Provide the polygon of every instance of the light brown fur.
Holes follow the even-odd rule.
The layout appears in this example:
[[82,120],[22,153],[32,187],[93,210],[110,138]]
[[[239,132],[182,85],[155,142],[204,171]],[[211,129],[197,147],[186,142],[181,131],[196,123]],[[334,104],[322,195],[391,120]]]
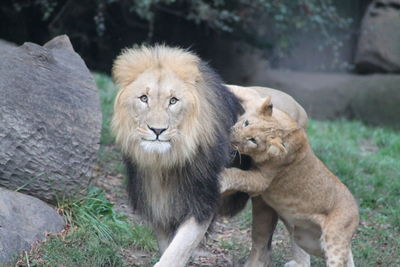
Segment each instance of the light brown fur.
[[[286,114],[272,108],[271,99],[268,97],[262,101],[254,100],[254,105],[244,113],[233,128],[232,141],[239,151],[250,156],[253,160],[253,169],[245,171],[234,168],[226,169],[223,175],[221,191],[226,193],[233,190],[243,191],[253,195],[258,195],[265,204],[265,208],[271,209],[270,214],[274,217],[274,210],[285,224],[293,241],[293,260],[284,266],[311,266],[308,254],[325,257],[327,266],[354,266],[351,251],[351,239],[356,230],[359,221],[357,205],[352,195],[343,183],[333,174],[326,167],[314,154],[308,142],[305,130]],[[271,253],[265,248],[247,262],[247,266],[269,266],[269,260],[259,260],[263,258],[263,253]],[[267,230],[261,233],[269,237],[273,234]],[[272,219],[269,225],[277,223]],[[252,251],[253,255],[258,252]]]
[[[208,144],[214,141],[213,133],[208,130],[214,128],[216,121],[212,113],[207,114],[211,109],[208,102],[199,100],[213,95],[206,95],[210,90],[201,90],[201,86],[206,86],[205,82],[201,80],[201,74],[198,67],[199,58],[189,52],[163,46],[158,46],[153,48],[143,47],[136,49],[129,49],[122,53],[116,60],[113,67],[113,78],[121,88],[117,95],[114,108],[114,116],[112,122],[112,128],[116,136],[116,143],[119,144],[125,154],[130,156],[144,165],[150,166],[157,171],[155,167],[166,168],[177,165],[181,165],[191,158],[196,152],[196,148],[199,143]],[[170,141],[173,148],[157,157],[150,153],[144,153],[140,146],[140,138],[153,134],[146,125],[156,128],[169,127],[163,134]],[[171,96],[176,96],[184,101],[178,102],[179,108],[167,113],[168,107],[167,103]],[[145,94],[151,99],[157,99],[157,101],[149,102],[149,110],[145,109],[137,99]],[[200,110],[204,113],[199,114]]]
[[[112,127],[117,143],[123,152],[128,172],[130,194],[134,208],[150,222],[154,228],[162,255],[156,267],[185,266],[192,253],[204,235],[215,213],[219,198],[218,185],[219,174],[229,159],[229,130],[236,120],[240,105],[236,98],[222,84],[218,76],[196,55],[186,50],[159,45],[152,47],[143,46],[125,50],[115,61],[113,68],[113,78],[120,88],[115,101]],[[198,160],[203,155],[209,156],[204,160]],[[210,158],[220,156],[211,162]]]

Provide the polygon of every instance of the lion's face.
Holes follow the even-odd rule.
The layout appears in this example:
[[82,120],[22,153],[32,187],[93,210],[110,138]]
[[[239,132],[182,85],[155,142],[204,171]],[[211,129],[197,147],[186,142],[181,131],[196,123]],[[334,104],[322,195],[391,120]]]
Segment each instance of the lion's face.
[[125,50],[116,60],[113,67],[113,77],[120,90],[115,101],[112,123],[112,130],[116,137],[116,142],[121,148],[124,155],[143,167],[175,168],[177,166],[183,166],[188,162],[192,161],[199,152],[200,148],[204,151],[218,143],[216,131],[221,119],[230,116],[225,114],[218,115],[218,95],[213,85],[213,77],[203,71],[200,67],[201,60],[194,54],[181,49],[157,46],[153,48],[142,47]]
[[121,91],[117,101],[120,101],[119,105],[125,107],[128,114],[131,126],[131,142],[135,142],[146,153],[162,154],[168,152],[173,146],[182,142],[182,132],[184,126],[184,122],[190,118],[195,112],[195,96],[190,84],[181,79],[171,71],[160,69],[146,71],[137,77],[137,79]]

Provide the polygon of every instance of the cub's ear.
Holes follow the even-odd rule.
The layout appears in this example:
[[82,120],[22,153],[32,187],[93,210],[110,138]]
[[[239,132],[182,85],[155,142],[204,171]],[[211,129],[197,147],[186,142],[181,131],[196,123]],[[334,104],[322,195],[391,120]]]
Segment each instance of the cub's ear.
[[263,116],[270,117],[272,114],[273,110],[273,106],[272,101],[270,96],[267,96],[264,101],[260,108],[259,109],[259,114]]

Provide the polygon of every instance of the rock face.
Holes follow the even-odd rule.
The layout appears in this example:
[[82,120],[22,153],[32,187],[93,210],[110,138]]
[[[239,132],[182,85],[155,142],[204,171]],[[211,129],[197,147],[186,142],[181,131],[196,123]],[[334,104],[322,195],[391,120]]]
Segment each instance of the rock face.
[[68,37],[60,36],[47,43],[43,47],[32,43],[26,43],[19,47],[6,49],[0,56],[0,185],[13,190],[19,187],[21,192],[25,192],[46,201],[54,202],[57,198],[69,197],[86,189],[90,181],[92,165],[96,157],[99,146],[101,123],[101,115],[98,92],[92,76],[82,59],[74,51]]
[[0,188],[0,266],[10,264],[19,253],[24,250],[29,250],[32,244],[38,240],[43,240],[45,236],[45,232],[59,232],[63,229],[64,223],[63,218],[52,208],[45,203],[33,197],[19,193],[10,191]]
[[356,68],[359,72],[366,73],[379,72],[400,73],[400,0],[375,0],[370,4],[362,22],[360,37],[358,42],[358,46],[356,50],[355,62]]
[[258,79],[257,84],[274,88],[281,90],[289,94],[303,106],[310,117],[318,119],[334,119],[338,118],[359,119],[367,123],[375,125],[388,125],[396,128],[400,128],[400,122],[399,118],[400,110],[400,93],[399,89],[400,79],[400,75],[379,74],[369,75],[339,74],[309,73],[285,71],[275,71],[268,72]]
[[16,45],[10,42],[0,39],[0,54],[4,52],[3,51],[7,50],[16,46]]

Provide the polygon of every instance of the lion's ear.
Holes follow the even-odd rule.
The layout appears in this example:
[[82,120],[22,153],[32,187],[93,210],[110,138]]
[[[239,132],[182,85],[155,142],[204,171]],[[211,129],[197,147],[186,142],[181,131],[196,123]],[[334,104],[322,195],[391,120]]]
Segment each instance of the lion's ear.
[[270,96],[267,96],[264,101],[260,108],[259,109],[259,114],[266,117],[270,117],[272,114],[273,110],[273,106],[272,101]]

